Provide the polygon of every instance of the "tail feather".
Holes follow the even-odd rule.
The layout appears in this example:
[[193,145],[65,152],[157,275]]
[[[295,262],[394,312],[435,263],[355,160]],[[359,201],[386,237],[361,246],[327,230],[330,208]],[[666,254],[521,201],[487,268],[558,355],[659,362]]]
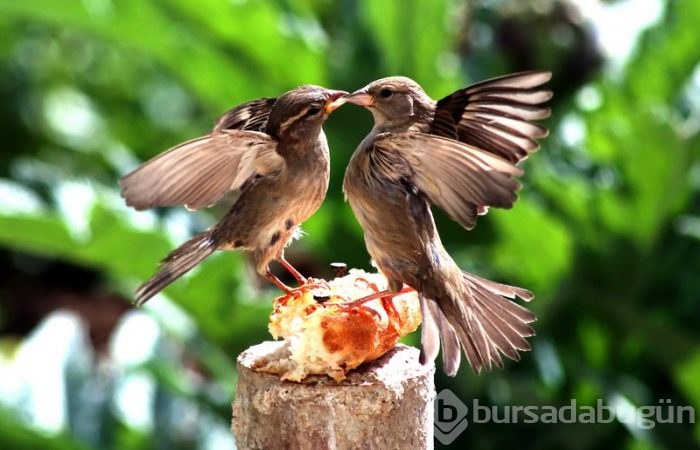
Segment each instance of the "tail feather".
[[534,330],[525,323],[520,321],[522,319],[512,316],[509,317],[502,314],[505,309],[503,305],[495,305],[489,302],[491,296],[490,292],[476,285],[472,290],[475,306],[483,320],[482,325],[489,330],[488,334],[493,342],[505,353],[512,350],[514,354],[510,357],[517,358],[517,350],[530,350],[530,346],[525,337],[534,335]]
[[465,353],[467,360],[472,368],[483,366],[483,359],[478,349],[478,346],[474,338],[470,332],[465,330],[465,328],[457,326],[455,330],[459,338],[462,347]]
[[430,304],[432,301],[419,294],[419,300],[422,314],[421,335],[421,342],[420,363],[425,364],[435,359],[439,352],[440,340],[439,329],[437,322]]
[[137,289],[135,296],[134,303],[137,307],[141,306],[147,301],[190,270],[215,251],[217,247],[209,232],[205,232],[196,235],[191,239],[173,251],[161,261],[161,267],[159,271]]
[[455,376],[459,368],[461,360],[461,352],[459,340],[456,332],[454,328],[447,319],[435,302],[431,301],[430,305],[434,315],[439,318],[437,322],[440,330],[441,346],[442,350],[443,368],[445,372],[448,376]]
[[514,307],[520,308],[520,306],[510,301],[497,296],[493,296],[494,301],[490,303],[483,303],[484,307],[488,308],[491,313],[495,315],[523,337],[527,337],[534,336],[535,332],[528,324],[536,320],[536,317],[528,310],[523,308],[527,315],[516,315],[510,310]]
[[516,296],[525,301],[530,301],[534,298],[534,294],[530,291],[526,289],[508,285],[491,281],[473,274],[463,271],[462,273],[465,279],[484,286],[493,292],[506,298],[514,299]]
[[460,364],[461,354],[460,343],[457,335],[453,327],[447,319],[437,303],[433,300],[427,299],[421,295],[420,298],[423,315],[423,319],[421,344],[421,363],[423,364],[436,358],[440,344],[442,349],[443,368],[446,374],[450,376],[456,375]]
[[536,320],[536,316],[532,312],[508,299],[514,299],[518,297],[528,301],[535,297],[532,293],[524,289],[493,282],[463,271],[463,292],[467,293],[462,303],[477,326],[482,331],[487,342],[480,347],[483,358],[471,366],[477,374],[483,369],[490,370],[493,362],[497,367],[503,367],[501,353],[512,360],[521,360],[518,351],[526,351],[531,349],[530,345],[525,338],[534,335],[534,331],[528,324]]
[[479,318],[471,308],[462,306],[463,312],[460,319],[450,321],[456,330],[471,366],[478,375],[483,367],[490,371],[492,359],[500,368],[503,364],[498,355],[494,355],[494,348],[489,336]]
[[490,342],[490,347],[491,353],[497,355],[499,350],[508,357],[514,360],[521,360],[517,350],[529,350],[529,344],[519,334],[515,333],[508,323],[499,320],[498,316],[491,311],[487,311],[483,306],[477,303],[478,313],[481,317],[480,322]]
[[534,331],[528,324],[535,321],[536,317],[532,312],[510,300],[518,297],[526,301],[533,299],[533,294],[527,290],[490,281],[468,273],[463,272],[461,288],[453,291],[457,295],[448,295],[432,300],[426,300],[432,321],[437,325],[442,344],[444,372],[454,377],[459,366],[460,345],[475,373],[479,374],[483,370],[490,371],[493,365],[503,368],[503,361],[501,354],[516,361],[520,360],[519,351],[526,351],[532,349],[526,338],[535,335]]

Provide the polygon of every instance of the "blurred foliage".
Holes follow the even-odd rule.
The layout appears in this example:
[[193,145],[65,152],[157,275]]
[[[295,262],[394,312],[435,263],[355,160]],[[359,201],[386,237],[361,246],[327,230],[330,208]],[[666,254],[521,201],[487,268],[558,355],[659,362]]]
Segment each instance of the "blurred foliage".
[[[620,61],[601,50],[592,25],[567,1],[425,1],[235,0],[116,2],[101,0],[0,0],[0,85],[4,146],[0,161],[0,353],[6,361],[26,348],[27,334],[43,316],[18,326],[23,312],[41,299],[18,297],[24,283],[46,296],[63,288],[83,295],[79,311],[90,325],[105,310],[96,293],[118,294],[127,302],[134,287],[154,271],[158,260],[186,237],[214,222],[224,209],[192,214],[176,209],[139,213],[126,209],[118,195],[116,178],[168,147],[206,132],[216,117],[232,105],[257,97],[274,96],[299,84],[313,83],[350,91],[389,73],[415,77],[435,99],[473,81],[517,70],[552,69],[553,112],[543,149],[526,161],[520,202],[510,211],[491,211],[470,234],[436,211],[443,241],[460,264],[484,276],[529,288],[538,295],[531,307],[539,316],[533,352],[502,370],[476,377],[465,366],[454,380],[438,374],[438,388],[450,388],[462,399],[478,399],[481,405],[568,405],[573,397],[580,406],[623,399],[634,405],[659,405],[659,398],[700,408],[700,330],[700,64],[697,25],[700,21],[700,3],[690,0],[658,3],[662,17],[639,36],[630,55]],[[0,397],[0,447],[5,448],[214,448],[200,434],[212,423],[227,427],[235,377],[234,358],[244,348],[265,338],[272,291],[256,292],[240,254],[219,254],[173,286],[145,309],[162,330],[151,356],[135,365],[115,369],[109,349],[99,349],[66,387],[73,402],[67,428],[57,435],[33,430],[30,419],[12,417],[12,407]],[[308,235],[288,249],[289,259],[314,276],[331,276],[328,263],[341,259],[354,267],[370,267],[361,232],[339,190],[346,162],[371,125],[370,114],[349,106],[336,111],[325,126],[332,152],[332,186],[323,208],[304,225]],[[664,423],[644,432],[614,424],[472,424],[457,442],[477,450],[518,445],[529,448],[692,448],[700,445],[700,426]],[[144,376],[156,385],[151,425],[139,429],[115,413],[116,385],[129,376]],[[92,386],[97,399],[84,395],[78,386]],[[176,411],[194,411],[192,417],[177,417]],[[82,276],[66,276],[77,266]],[[91,405],[96,414],[79,413]]]

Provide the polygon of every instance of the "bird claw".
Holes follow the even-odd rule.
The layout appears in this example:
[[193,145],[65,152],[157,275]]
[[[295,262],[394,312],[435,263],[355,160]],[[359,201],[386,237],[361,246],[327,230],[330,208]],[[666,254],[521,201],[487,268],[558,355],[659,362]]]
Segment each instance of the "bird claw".
[[[352,311],[350,310],[356,309],[361,311],[365,313],[369,313],[381,319],[381,314],[373,308],[370,307],[363,304],[357,304],[354,300],[349,302],[345,302],[337,306],[339,306],[347,311]],[[343,299],[346,300],[348,299]]]
[[375,293],[379,293],[381,291],[380,290],[376,284],[376,283],[371,282],[365,278],[363,277],[357,277],[355,280],[355,285],[357,286],[358,281],[363,283],[365,284],[365,288],[370,289],[372,289]]
[[394,296],[390,297],[382,297],[380,301],[381,301],[383,309],[386,311],[389,322],[389,324],[394,330],[396,333],[401,328],[402,322],[400,314],[393,302]]
[[307,293],[319,289],[325,289],[330,291],[330,287],[326,281],[321,279],[308,278],[306,282],[295,288],[289,288],[288,291],[285,291],[285,294],[292,297],[297,298],[301,297]]
[[331,290],[330,286],[326,280],[324,279],[313,278],[309,278],[306,284],[312,285],[315,288],[321,288],[329,290]]
[[294,299],[298,299],[302,297],[305,293],[301,286],[297,288],[291,289],[287,292],[286,291],[286,295],[291,297]]

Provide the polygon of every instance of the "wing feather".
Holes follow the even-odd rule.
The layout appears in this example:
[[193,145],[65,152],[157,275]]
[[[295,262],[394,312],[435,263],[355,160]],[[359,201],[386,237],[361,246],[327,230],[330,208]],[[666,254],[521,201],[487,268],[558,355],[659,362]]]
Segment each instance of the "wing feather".
[[551,78],[551,72],[521,72],[487,80],[457,91],[437,102],[436,109],[430,133],[452,138],[499,156],[515,164],[540,147],[536,140],[548,135],[547,128],[529,122],[548,118],[552,110],[542,105],[552,97],[552,92],[539,88]]
[[190,209],[197,209],[213,205],[229,192],[239,190],[248,179],[255,176],[265,176],[280,170],[284,164],[284,160],[276,151],[276,140],[266,134],[252,131],[224,130],[183,143],[152,159],[121,179],[122,195],[128,205],[140,210],[160,206],[184,205]]
[[268,118],[273,106],[277,99],[275,98],[261,98],[244,103],[233,108],[221,116],[216,123],[213,132],[236,129],[240,130],[264,132]]
[[405,133],[388,133],[377,137],[374,142],[373,155],[376,169],[386,178],[396,179],[396,164],[390,164],[398,154],[407,162],[410,169],[398,176],[408,179],[418,189],[426,195],[430,202],[444,210],[448,215],[467,229],[472,229],[475,225],[477,215],[485,213],[488,207],[510,208],[517,199],[516,192],[521,185],[514,177],[521,175],[522,171],[509,162],[482,150],[454,140],[425,133],[403,132]]

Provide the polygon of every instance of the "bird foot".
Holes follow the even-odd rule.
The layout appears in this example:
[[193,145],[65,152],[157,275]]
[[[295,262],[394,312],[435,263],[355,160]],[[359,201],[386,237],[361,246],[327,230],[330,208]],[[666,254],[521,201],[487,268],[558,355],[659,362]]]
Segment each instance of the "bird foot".
[[312,278],[306,278],[283,257],[278,259],[282,266],[300,283],[300,287],[309,282]]
[[397,296],[414,291],[414,288],[406,287],[401,290],[397,292],[392,292],[388,290],[379,291],[374,284],[375,293],[358,299],[346,304],[346,306],[352,307],[356,306],[360,306],[368,302],[379,299],[386,299],[390,300]]
[[355,281],[356,286],[358,282],[364,283],[364,287],[370,289],[371,289],[376,293],[380,292],[380,290],[376,284],[370,281],[363,277],[357,277]]
[[288,288],[288,291],[284,291],[288,296],[292,296],[296,298],[300,297],[311,291],[318,289],[323,289],[331,291],[330,288],[326,281],[321,279],[308,278],[304,283],[299,286],[295,288]]

